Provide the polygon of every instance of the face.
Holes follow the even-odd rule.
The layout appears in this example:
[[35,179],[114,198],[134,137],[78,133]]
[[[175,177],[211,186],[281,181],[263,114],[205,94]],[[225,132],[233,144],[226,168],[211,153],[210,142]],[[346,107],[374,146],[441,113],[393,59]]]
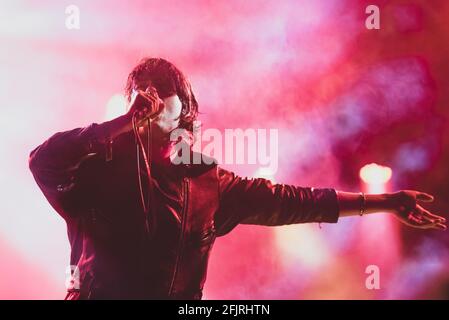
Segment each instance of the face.
[[182,108],[182,103],[177,95],[173,95],[164,99],[163,98],[164,106],[162,111],[153,121],[156,130],[158,130],[162,135],[170,134],[170,132],[178,127],[180,121],[180,117]]
[[153,119],[152,123],[153,145],[153,159],[155,160],[169,158],[174,149],[173,150],[173,145],[170,141],[170,133],[179,126],[180,118],[182,107],[182,103],[177,95],[173,95],[161,100],[163,100],[164,106],[161,112],[157,117]]

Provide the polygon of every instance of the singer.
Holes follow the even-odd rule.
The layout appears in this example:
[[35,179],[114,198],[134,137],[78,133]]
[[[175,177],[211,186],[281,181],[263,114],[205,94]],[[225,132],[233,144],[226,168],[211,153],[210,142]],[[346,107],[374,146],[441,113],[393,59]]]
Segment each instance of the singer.
[[[317,222],[336,223],[340,217],[385,212],[390,212],[409,227],[446,230],[444,218],[430,212],[421,206],[423,202],[433,201],[433,197],[426,193],[410,190],[405,190],[377,195],[338,191],[333,188],[314,188],[272,183],[262,178],[252,179],[242,178],[211,161],[198,164],[173,164],[170,159],[174,142],[169,139],[170,133],[179,127],[193,133],[193,125],[198,113],[198,104],[188,80],[172,63],[160,58],[144,58],[129,74],[125,92],[129,102],[128,113],[113,120],[55,134],[31,152],[28,164],[39,187],[52,207],[66,221],[71,250],[70,262],[74,272],[66,299],[201,299],[206,276],[208,259],[216,237],[224,236],[239,224],[275,226],[288,224]],[[187,137],[183,143],[192,143]]]

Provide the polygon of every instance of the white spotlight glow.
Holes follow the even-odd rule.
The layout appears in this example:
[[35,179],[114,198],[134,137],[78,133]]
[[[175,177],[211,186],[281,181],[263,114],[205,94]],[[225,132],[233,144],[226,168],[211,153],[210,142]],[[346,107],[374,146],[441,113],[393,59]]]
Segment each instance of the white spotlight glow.
[[108,100],[106,108],[105,121],[108,121],[113,119],[126,113],[126,108],[127,102],[125,97],[121,94],[115,94]]
[[374,163],[371,163],[364,166],[360,169],[360,178],[367,184],[374,184],[374,185],[387,183],[390,179],[392,175],[392,171],[391,168],[379,165]]

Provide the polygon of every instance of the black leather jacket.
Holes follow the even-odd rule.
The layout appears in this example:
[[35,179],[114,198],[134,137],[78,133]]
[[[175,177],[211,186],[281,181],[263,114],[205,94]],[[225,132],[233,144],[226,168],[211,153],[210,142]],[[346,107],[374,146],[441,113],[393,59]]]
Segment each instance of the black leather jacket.
[[[153,164],[152,179],[154,186],[154,202],[151,206],[150,232],[146,232],[137,174],[137,157],[133,133],[122,134],[114,140],[112,160],[106,161],[105,147],[96,138],[102,125],[93,123],[89,126],[55,134],[30,153],[29,165],[37,183],[50,204],[66,221],[71,250],[71,263],[73,276],[67,299],[201,299],[210,251],[217,236],[222,236],[230,232],[238,223],[274,226],[287,224],[313,222],[337,222],[339,214],[338,202],[335,190],[331,188],[313,188],[279,184],[272,184],[269,180],[243,178],[214,164],[180,165],[165,163]],[[143,189],[149,188],[143,178]]]

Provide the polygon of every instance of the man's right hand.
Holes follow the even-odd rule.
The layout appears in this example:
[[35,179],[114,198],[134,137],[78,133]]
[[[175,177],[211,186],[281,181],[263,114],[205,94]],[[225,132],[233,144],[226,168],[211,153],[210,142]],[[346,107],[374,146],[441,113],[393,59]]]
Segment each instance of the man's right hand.
[[135,114],[137,125],[140,126],[144,125],[147,119],[156,117],[162,110],[164,102],[159,98],[157,91],[154,87],[148,87],[146,91],[138,90],[133,92],[131,99],[130,106],[129,110],[127,114],[131,119]]
[[[133,130],[133,117],[135,114],[138,127],[146,124],[146,119],[155,117],[163,110],[163,101],[158,97],[156,89],[151,87],[144,91],[135,91],[131,98],[129,109],[127,113],[103,124],[107,126],[107,130],[109,133],[109,137],[113,139],[119,135]],[[107,136],[98,137],[101,142],[106,142]]]

